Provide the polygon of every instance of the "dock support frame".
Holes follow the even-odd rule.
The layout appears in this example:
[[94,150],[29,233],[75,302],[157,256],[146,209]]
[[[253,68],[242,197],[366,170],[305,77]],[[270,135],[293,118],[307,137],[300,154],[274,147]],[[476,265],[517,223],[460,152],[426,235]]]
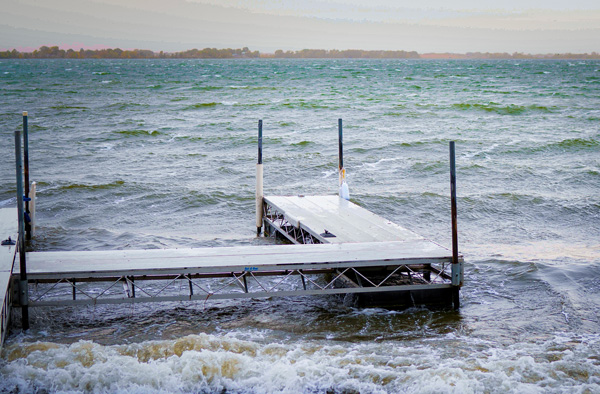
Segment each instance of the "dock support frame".
[[[320,264],[312,266],[261,271],[246,270],[234,272],[159,274],[148,272],[128,272],[120,276],[99,276],[90,272],[89,276],[84,274],[76,278],[41,278],[33,277],[29,280],[36,284],[37,291],[31,294],[30,307],[36,307],[135,303],[185,301],[205,301],[209,299],[229,299],[344,294],[368,294],[447,289],[451,289],[450,276],[443,271],[439,271],[435,278],[427,283],[419,280],[419,269],[432,262],[400,261],[388,261],[383,265],[365,266],[361,267],[341,264]],[[339,280],[349,280],[348,277],[360,277],[364,285],[359,285],[355,282],[349,287],[339,287]],[[382,274],[375,278],[367,274],[372,270]],[[403,278],[404,283],[399,284],[398,277]],[[324,280],[324,274],[330,275],[328,280]],[[77,293],[81,297],[73,297],[72,292]],[[441,266],[450,263],[440,261]]]

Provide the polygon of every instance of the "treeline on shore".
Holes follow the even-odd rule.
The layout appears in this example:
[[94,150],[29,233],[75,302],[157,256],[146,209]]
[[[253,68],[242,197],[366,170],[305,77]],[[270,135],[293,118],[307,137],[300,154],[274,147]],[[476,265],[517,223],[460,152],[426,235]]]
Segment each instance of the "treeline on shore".
[[73,59],[145,59],[168,58],[182,59],[191,58],[201,59],[205,58],[216,59],[249,58],[329,58],[419,58],[418,52],[394,51],[335,50],[304,49],[299,51],[286,51],[278,50],[273,54],[262,54],[258,51],[251,51],[246,47],[239,49],[218,49],[214,48],[194,49],[181,52],[166,53],[162,51],[157,53],[150,50],[142,50],[138,49],[130,50],[113,49],[87,50],[81,49],[77,51],[71,49],[65,50],[55,46],[43,46],[32,52],[20,52],[16,50],[0,52],[0,58],[43,59],[58,59],[62,58]]
[[463,54],[449,53],[432,53],[420,54],[414,51],[362,50],[346,50],[304,49],[297,51],[288,51],[278,50],[271,54],[252,51],[247,47],[240,49],[221,49],[213,48],[195,49],[179,52],[157,52],[137,49],[131,50],[112,49],[86,50],[61,49],[57,46],[43,46],[32,52],[20,52],[15,49],[0,52],[0,59],[224,59],[247,58],[285,58],[308,59],[342,58],[367,59],[584,59],[600,59],[600,54],[596,52],[580,54],[567,53],[545,54],[506,53],[472,52]]
[[342,50],[306,49],[298,51],[288,51],[278,50],[271,56],[277,58],[342,58],[391,59],[416,59],[420,58],[419,54],[414,51],[409,52],[405,51],[370,50]]
[[573,53],[538,54],[529,54],[517,52],[511,54],[509,53],[469,52],[464,54],[446,53],[428,53],[420,55],[421,58],[430,59],[484,59],[482,60],[491,59],[543,59],[556,60],[579,59],[583,60],[600,59],[600,54],[596,52],[579,54]]
[[246,47],[239,49],[233,49],[229,48],[225,49],[207,48],[199,50],[193,49],[181,52],[166,53],[162,51],[158,52],[137,49],[131,50],[122,50],[119,48],[112,49],[88,50],[81,49],[78,51],[71,49],[65,50],[55,46],[51,47],[43,46],[32,52],[20,52],[16,50],[0,52],[0,58],[39,59],[59,59],[63,58],[70,59],[149,59],[172,58],[222,59],[239,58],[258,58],[261,54],[257,51],[251,51]]

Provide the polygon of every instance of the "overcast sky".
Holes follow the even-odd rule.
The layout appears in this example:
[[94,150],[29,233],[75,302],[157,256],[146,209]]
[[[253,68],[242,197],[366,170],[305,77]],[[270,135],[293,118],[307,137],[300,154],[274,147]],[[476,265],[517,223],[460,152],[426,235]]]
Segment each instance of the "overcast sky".
[[388,0],[112,0],[0,0],[0,49],[37,48],[42,45],[78,48],[114,47],[174,51],[208,47],[229,48],[247,47],[264,52],[273,52],[277,49],[292,50],[307,48],[332,49],[377,49],[428,52],[512,52],[543,53],[566,52],[600,52],[600,0],[543,1],[531,0],[459,0],[455,1],[431,0],[410,1]]

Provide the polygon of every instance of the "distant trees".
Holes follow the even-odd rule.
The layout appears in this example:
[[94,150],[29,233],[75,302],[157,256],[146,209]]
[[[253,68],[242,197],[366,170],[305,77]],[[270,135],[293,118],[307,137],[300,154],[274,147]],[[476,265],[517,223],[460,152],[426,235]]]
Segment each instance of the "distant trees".
[[32,52],[19,52],[15,50],[0,52],[0,58],[42,59],[68,58],[69,59],[143,59],[166,58],[214,58],[218,59],[237,58],[259,58],[261,54],[257,51],[250,51],[248,47],[240,49],[226,49],[206,48],[201,50],[195,49],[182,52],[168,53],[161,52],[157,53],[150,50],[142,50],[138,49],[130,50],[123,50],[119,48],[112,49],[90,50],[80,49],[78,52],[71,49],[65,51],[57,46],[49,47],[43,46]]
[[166,56],[172,58],[208,58],[217,59],[240,58],[256,58],[260,57],[260,53],[257,51],[252,52],[246,47],[239,49],[226,49],[206,48],[202,50],[194,49],[183,52],[179,52],[171,54],[167,54]]
[[419,54],[414,51],[409,52],[405,51],[363,50],[343,50],[305,49],[298,51],[284,51],[279,49],[275,51],[274,56],[276,58],[366,58],[371,59],[376,58],[399,59],[416,59],[420,58]]
[[470,52],[465,54],[447,53],[427,53],[421,55],[414,51],[360,50],[346,50],[304,49],[297,51],[285,51],[278,49],[272,54],[262,54],[258,51],[251,51],[247,46],[240,49],[219,49],[215,48],[193,49],[181,52],[166,53],[162,51],[156,53],[150,50],[135,49],[131,50],[123,50],[119,48],[95,50],[86,50],[82,49],[78,51],[61,49],[57,46],[43,46],[32,52],[20,52],[15,49],[0,52],[0,58],[27,59],[56,59],[61,58],[76,59],[210,59],[255,58],[263,57],[272,58],[306,58],[319,59],[323,58],[390,59],[514,59],[600,59],[600,54],[596,52],[581,54],[566,53],[546,54],[526,54],[517,52],[509,53]]
[[507,53],[491,53],[487,52],[483,53],[479,52],[470,52],[460,57],[462,58],[469,59],[547,59],[552,60],[581,59],[583,60],[600,59],[599,53],[593,52],[590,54],[586,53],[582,54],[570,53],[540,54],[530,54],[515,52],[511,54]]

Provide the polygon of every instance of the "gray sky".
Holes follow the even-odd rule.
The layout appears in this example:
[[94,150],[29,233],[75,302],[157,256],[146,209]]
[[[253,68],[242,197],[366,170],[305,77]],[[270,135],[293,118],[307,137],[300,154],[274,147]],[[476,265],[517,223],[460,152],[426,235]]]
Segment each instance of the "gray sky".
[[42,45],[58,45],[64,48],[112,47],[175,51],[204,47],[233,48],[247,47],[264,52],[310,48],[413,50],[420,52],[517,52],[540,53],[569,52],[600,52],[600,2],[596,0],[545,1],[529,0],[460,0],[456,1],[428,0],[415,1],[389,0],[167,0],[0,0],[0,48],[37,48]]

